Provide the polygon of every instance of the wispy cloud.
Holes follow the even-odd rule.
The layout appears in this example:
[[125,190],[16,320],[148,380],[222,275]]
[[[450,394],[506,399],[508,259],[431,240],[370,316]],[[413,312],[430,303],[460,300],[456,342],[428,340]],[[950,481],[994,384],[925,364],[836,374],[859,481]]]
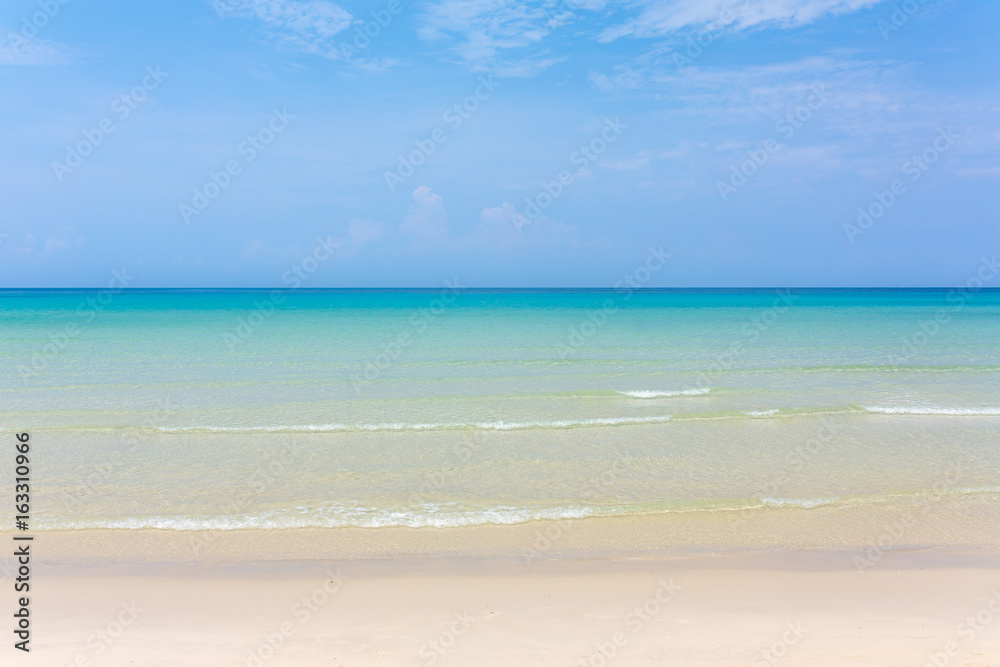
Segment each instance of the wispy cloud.
[[454,48],[455,52],[469,62],[481,62],[495,59],[500,51],[513,48],[520,48],[539,43],[561,20],[551,13],[556,8],[520,0],[444,0],[431,6],[424,15],[424,24],[418,31],[422,38],[430,40],[441,39],[447,36],[458,37],[460,41]]
[[35,37],[29,39],[0,25],[0,65],[22,65],[29,66],[33,65],[42,66],[61,64],[69,59],[70,51],[67,47],[50,41]]
[[418,34],[423,39],[434,42],[451,42],[449,49],[459,60],[475,69],[492,71],[502,76],[523,77],[532,76],[565,58],[550,55],[542,46],[542,42],[558,28],[576,18],[575,11],[588,8],[587,3],[576,4],[562,0],[441,0],[431,6],[422,16]]
[[774,117],[802,99],[815,86],[825,84],[836,97],[835,105],[845,113],[840,120],[848,121],[849,113],[876,110],[904,110],[905,105],[919,104],[919,93],[909,84],[909,68],[891,61],[866,60],[820,55],[759,65],[720,67],[687,67],[679,70],[671,61],[669,51],[658,50],[616,67],[608,73],[592,72],[589,77],[595,87],[608,94],[648,97],[666,102],[660,113],[667,114],[696,115],[702,119],[729,120],[742,124],[749,119]]
[[[16,254],[25,255],[48,260],[85,245],[85,239],[75,233],[75,229],[71,227],[58,227],[49,233],[43,243],[32,233],[26,234],[22,243],[13,245],[13,249]],[[5,238],[9,235],[3,234],[0,237]]]
[[623,37],[649,38],[662,36],[685,29],[713,26],[717,29],[727,27],[737,30],[766,26],[785,27],[798,27],[829,16],[847,13],[878,4],[882,0],[647,0],[638,4],[640,9],[638,15],[601,32],[599,41],[610,41]]
[[349,221],[348,238],[351,244],[358,247],[381,241],[386,237],[387,231],[383,225],[377,221],[361,218],[355,218]]
[[993,166],[991,167],[976,167],[964,168],[957,170],[956,175],[962,178],[996,179],[1000,178],[1000,167]]
[[[644,99],[657,101],[656,116],[667,126],[687,126],[689,139],[706,141],[715,148],[684,157],[728,172],[735,160],[746,158],[745,152],[769,138],[783,146],[770,162],[771,175],[785,179],[819,177],[835,172],[850,173],[871,180],[885,179],[898,172],[902,162],[923,150],[941,128],[979,129],[977,144],[990,145],[989,135],[982,130],[993,126],[991,119],[995,105],[988,100],[943,96],[921,84],[915,66],[887,59],[866,59],[831,51],[824,54],[764,64],[725,66],[692,66],[679,68],[671,61],[669,50],[657,50],[603,73],[591,73],[592,84],[611,98],[622,100]],[[602,165],[611,169],[642,165],[640,161],[623,158]],[[803,107],[818,89],[826,99],[818,110]],[[950,159],[967,156],[965,143],[949,152]],[[966,172],[957,175],[988,177],[990,172]],[[964,167],[990,167],[985,162]],[[989,156],[996,153],[994,144],[987,149]],[[648,154],[653,163],[658,159],[654,153]],[[670,152],[662,157],[679,157]]]
[[422,15],[418,35],[430,42],[448,42],[448,50],[462,62],[474,68],[511,76],[532,76],[564,58],[561,54],[552,54],[548,44],[559,29],[573,23],[577,31],[576,36],[608,43],[622,37],[660,38],[680,31],[710,27],[719,32],[744,30],[760,27],[796,28],[827,17],[856,11],[886,0],[640,0],[636,2],[609,3],[604,0],[435,0]]
[[235,16],[259,21],[269,38],[302,52],[333,59],[341,58],[339,44],[332,39],[351,25],[352,15],[336,4],[322,0],[215,0],[213,5],[220,17]]
[[543,215],[535,219],[532,224],[523,228],[523,232],[518,230],[514,222],[518,214],[514,205],[505,201],[500,206],[485,208],[480,212],[480,220],[474,231],[467,239],[470,246],[494,249],[514,249],[575,246],[579,243],[579,231],[576,226],[553,221]]
[[633,157],[613,159],[604,159],[598,162],[599,166],[616,171],[636,171],[646,169],[650,164],[653,156],[651,151],[646,150]]

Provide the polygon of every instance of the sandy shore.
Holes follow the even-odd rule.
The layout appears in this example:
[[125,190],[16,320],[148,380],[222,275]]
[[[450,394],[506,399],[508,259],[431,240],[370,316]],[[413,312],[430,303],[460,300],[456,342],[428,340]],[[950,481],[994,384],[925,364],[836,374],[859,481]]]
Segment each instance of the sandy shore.
[[[437,558],[476,557],[531,560],[553,558],[574,560],[598,558],[612,560],[663,555],[799,550],[822,551],[863,551],[874,545],[901,551],[929,550],[1000,553],[1000,513],[995,499],[983,493],[945,497],[917,496],[892,502],[806,508],[785,507],[762,510],[671,512],[630,516],[595,517],[581,520],[537,521],[505,525],[486,524],[457,528],[355,527],[272,530],[209,530],[195,531],[115,529],[59,530],[38,532],[40,553],[49,560],[81,562],[92,559],[139,562],[336,560],[386,558]],[[0,540],[9,541],[13,533],[0,531]]]
[[[127,563],[39,563],[33,570],[32,606],[33,634],[30,656],[3,647],[4,664],[47,665],[551,665],[942,665],[985,666],[1000,664],[1000,556],[929,553],[888,553],[859,573],[852,554],[833,552],[790,553],[599,561],[444,559],[321,561]],[[13,608],[12,591],[1,600],[6,618]]]

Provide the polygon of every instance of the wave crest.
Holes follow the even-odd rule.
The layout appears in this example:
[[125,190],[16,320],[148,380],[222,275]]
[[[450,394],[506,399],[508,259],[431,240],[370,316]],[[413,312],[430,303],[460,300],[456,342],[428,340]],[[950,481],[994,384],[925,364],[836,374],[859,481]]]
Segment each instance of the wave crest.
[[872,413],[889,414],[932,415],[981,416],[1000,415],[1000,407],[982,407],[970,408],[937,406],[933,405],[921,406],[891,406],[863,406],[865,410]]
[[393,431],[463,429],[510,430],[545,428],[566,428],[596,426],[607,426],[665,422],[671,419],[672,415],[660,415],[643,417],[614,417],[570,420],[526,421],[460,422],[416,423],[389,422],[385,423],[352,424],[340,423],[292,425],[250,426],[232,426],[156,427],[159,431],[172,433],[197,431],[220,432],[325,432],[352,431]]
[[712,388],[702,388],[666,391],[652,390],[616,391],[615,393],[633,398],[643,398],[641,399],[668,397],[705,395],[711,392]]

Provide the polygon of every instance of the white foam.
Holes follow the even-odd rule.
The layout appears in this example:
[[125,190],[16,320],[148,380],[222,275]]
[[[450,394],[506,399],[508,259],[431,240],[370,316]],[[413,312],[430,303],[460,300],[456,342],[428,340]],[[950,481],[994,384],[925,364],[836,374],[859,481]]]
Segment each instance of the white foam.
[[226,530],[259,530],[356,527],[367,528],[396,527],[425,528],[449,528],[491,524],[498,525],[518,524],[538,520],[558,520],[579,519],[600,514],[595,508],[579,507],[533,508],[517,508],[501,506],[479,510],[464,510],[428,505],[400,510],[334,505],[315,509],[301,508],[297,511],[274,511],[252,516],[226,517],[199,517],[191,516],[128,518],[87,521],[61,521],[55,527],[61,530],[96,529],[152,529],[181,531]]
[[485,429],[505,430],[531,428],[562,428],[576,426],[614,425],[638,423],[656,423],[671,420],[671,415],[660,415],[662,416],[600,418],[577,420],[561,420],[534,422],[508,422],[500,421],[474,424],[475,427]]
[[198,431],[221,432],[330,432],[359,430],[380,431],[438,430],[442,429],[473,428],[488,430],[507,430],[541,428],[566,428],[578,426],[595,426],[640,423],[656,423],[670,420],[672,415],[659,415],[643,417],[616,417],[570,420],[524,421],[460,422],[423,423],[404,423],[400,422],[352,424],[338,423],[290,425],[227,426],[157,427],[161,432],[181,432]]
[[1000,493],[1000,486],[985,486],[981,487],[965,487],[957,489],[956,492],[963,494],[989,494]]
[[793,498],[781,498],[765,497],[760,499],[763,504],[770,507],[789,507],[812,508],[824,505],[832,504],[838,500],[838,498],[801,499]]
[[1000,408],[994,407],[965,408],[953,407],[947,407],[930,405],[928,406],[862,406],[866,411],[874,413],[887,414],[937,415],[985,415],[1000,415]]
[[753,410],[743,411],[743,414],[754,417],[764,417],[773,415],[778,413],[780,409],[774,408],[775,409],[757,410]]
[[[376,528],[397,527],[420,528],[456,528],[485,525],[510,525],[542,520],[562,521],[633,513],[636,508],[625,506],[610,507],[606,506],[569,505],[554,507],[521,507],[499,506],[477,509],[465,509],[454,504],[425,503],[404,508],[377,508],[335,503],[323,506],[267,511],[251,515],[223,516],[193,516],[189,515],[67,520],[63,519],[51,523],[39,521],[39,530],[74,530],[97,529],[137,530],[148,529],[184,531],[276,530],[314,528]],[[758,500],[765,507],[788,507],[811,508],[835,502],[838,498],[796,499],[764,497]],[[734,507],[728,508],[646,508],[649,512],[741,510],[753,507]]]
[[693,389],[668,391],[646,390],[622,391],[615,392],[632,398],[655,398],[681,396],[690,396],[703,395],[712,391],[712,388],[699,388]]

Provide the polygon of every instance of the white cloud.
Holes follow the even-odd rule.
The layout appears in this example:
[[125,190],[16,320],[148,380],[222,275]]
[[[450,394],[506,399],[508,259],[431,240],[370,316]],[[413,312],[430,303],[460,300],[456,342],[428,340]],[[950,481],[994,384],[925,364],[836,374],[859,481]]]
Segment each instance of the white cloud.
[[542,214],[527,224],[521,224],[519,230],[516,221],[522,219],[514,205],[507,201],[499,206],[482,209],[480,216],[480,221],[470,239],[472,245],[490,248],[502,247],[527,249],[528,247],[575,246],[578,241],[578,229],[574,226],[552,221]]
[[332,38],[349,27],[352,21],[352,15],[338,5],[322,0],[216,0],[213,5],[221,17],[232,15],[259,20],[271,38],[303,52],[333,59],[340,58],[339,44],[334,43]]
[[551,32],[553,25],[548,9],[541,4],[515,0],[445,0],[434,5],[425,13],[423,26],[417,32],[422,38],[430,40],[440,39],[448,35],[459,35],[464,39],[454,50],[467,61],[477,62],[495,59],[499,50],[523,47],[538,43]]
[[[565,58],[548,56],[541,44],[553,31],[576,18],[573,10],[596,8],[604,1],[570,2],[562,0],[441,0],[431,6],[422,16],[418,36],[429,41],[453,40],[451,50],[460,60],[476,69],[492,71],[503,76],[530,77]],[[521,52],[514,57],[506,56],[509,52]]]
[[784,147],[773,156],[773,163],[777,166],[795,170],[800,174],[806,174],[807,170],[818,173],[840,170],[843,166],[843,161],[841,157],[842,149],[836,145],[815,145],[799,146],[791,145]]
[[63,63],[68,59],[69,51],[65,46],[46,40],[35,37],[28,39],[19,34],[0,26],[0,65],[53,65]]
[[35,256],[41,259],[50,259],[85,244],[85,238],[73,235],[74,229],[69,227],[59,227],[50,232],[40,247],[34,234],[26,234],[22,245],[14,246],[13,250],[18,254]]
[[674,160],[681,158],[688,158],[693,155],[708,149],[709,145],[705,142],[693,141],[683,141],[674,149],[670,149],[663,151],[659,157],[663,159]]
[[956,170],[956,175],[962,178],[984,178],[989,179],[1000,178],[1000,167],[970,167]]
[[847,13],[877,4],[883,0],[647,0],[639,5],[641,9],[640,14],[618,25],[607,28],[599,35],[599,40],[605,42],[624,37],[646,38],[663,36],[687,28],[709,28],[717,33],[726,30],[744,30],[749,28],[769,26],[796,27],[816,21],[825,17]]
[[610,76],[599,72],[590,72],[589,77],[590,81],[602,92],[615,92],[621,90],[635,89],[641,87],[644,81],[642,73],[632,68],[624,67],[619,66],[615,68],[615,73]]
[[447,216],[442,199],[439,194],[433,193],[428,186],[420,186],[412,193],[413,201],[400,227],[400,233],[413,237],[428,238],[444,237],[448,233]]
[[360,218],[355,218],[349,221],[348,236],[351,243],[356,246],[361,246],[380,241],[386,236],[386,230],[381,222]]
[[372,58],[354,58],[352,62],[355,67],[368,74],[373,74],[386,71],[400,64],[396,59],[384,57],[374,57]]
[[[913,65],[890,60],[865,60],[852,53],[833,52],[787,61],[729,67],[695,65],[680,68],[672,61],[669,50],[657,48],[602,75],[590,75],[595,85],[622,99],[649,98],[659,102],[654,117],[665,126],[689,127],[688,140],[704,144],[663,151],[660,157],[717,163],[726,173],[736,156],[770,138],[784,146],[773,158],[773,167],[805,177],[849,170],[875,180],[895,177],[903,161],[923,149],[941,127],[991,128],[989,105],[979,100],[937,94],[920,85],[919,73]],[[954,148],[950,158],[968,149],[963,146]],[[825,101],[820,101],[816,91],[822,91]]]
[[[715,37],[727,32],[766,27],[796,28],[824,18],[847,13],[875,5],[886,0],[639,0],[635,2],[608,3],[604,0],[435,0],[422,15],[418,35],[427,41],[450,42],[449,48],[461,61],[475,69],[487,70],[508,76],[532,76],[565,58],[549,53],[545,44],[559,28],[577,22],[577,35],[608,42],[622,37],[655,38],[685,30],[710,29]],[[607,81],[595,74],[594,82],[601,88]],[[611,26],[609,16],[622,16]],[[588,23],[581,22],[585,18],[596,19]]]
[[704,119],[742,124],[751,119],[777,119],[806,100],[818,86],[832,98],[824,106],[837,112],[829,117],[844,127],[851,123],[859,131],[868,131],[872,128],[870,115],[874,113],[894,113],[909,109],[916,110],[921,103],[918,92],[910,85],[908,68],[893,62],[859,60],[822,55],[775,63],[734,67],[685,67],[679,70],[669,56],[669,52],[657,51],[653,59],[650,53],[625,65],[617,66],[611,75],[591,74],[591,81],[609,93],[649,96],[667,102],[659,114],[694,116]]
[[515,207],[507,201],[500,206],[483,209],[480,214],[480,221],[476,229],[476,236],[480,242],[487,243],[497,240],[512,241],[517,240],[517,231],[516,222],[518,213]]
[[42,254],[48,256],[55,254],[70,247],[70,242],[68,238],[64,235],[50,235],[47,239]]
[[543,58],[533,59],[529,58],[518,60],[509,60],[499,61],[491,66],[480,69],[488,70],[500,77],[519,78],[529,78],[535,76],[554,64],[567,60],[563,57],[561,58]]
[[442,197],[426,186],[419,186],[412,194],[412,201],[396,234],[377,221],[357,217],[350,221],[345,241],[357,252],[368,252],[374,244],[385,241],[394,247],[420,252],[427,251],[426,241],[433,241],[436,246],[458,252],[462,250],[491,253],[499,249],[519,249],[524,250],[577,244],[578,232],[576,227],[552,221],[542,215],[518,231],[515,221],[519,215],[513,203],[505,202],[499,206],[481,209],[477,226],[465,231],[455,231],[450,228],[446,209]]
[[265,263],[273,265],[280,263],[286,263],[302,256],[302,252],[298,245],[292,244],[279,247],[274,245],[269,241],[261,239],[249,239],[245,244],[241,253],[244,259],[250,262]]
[[601,159],[598,163],[601,167],[616,171],[633,171],[646,169],[650,164],[652,159],[652,155],[650,151],[643,151],[633,157],[612,159]]

